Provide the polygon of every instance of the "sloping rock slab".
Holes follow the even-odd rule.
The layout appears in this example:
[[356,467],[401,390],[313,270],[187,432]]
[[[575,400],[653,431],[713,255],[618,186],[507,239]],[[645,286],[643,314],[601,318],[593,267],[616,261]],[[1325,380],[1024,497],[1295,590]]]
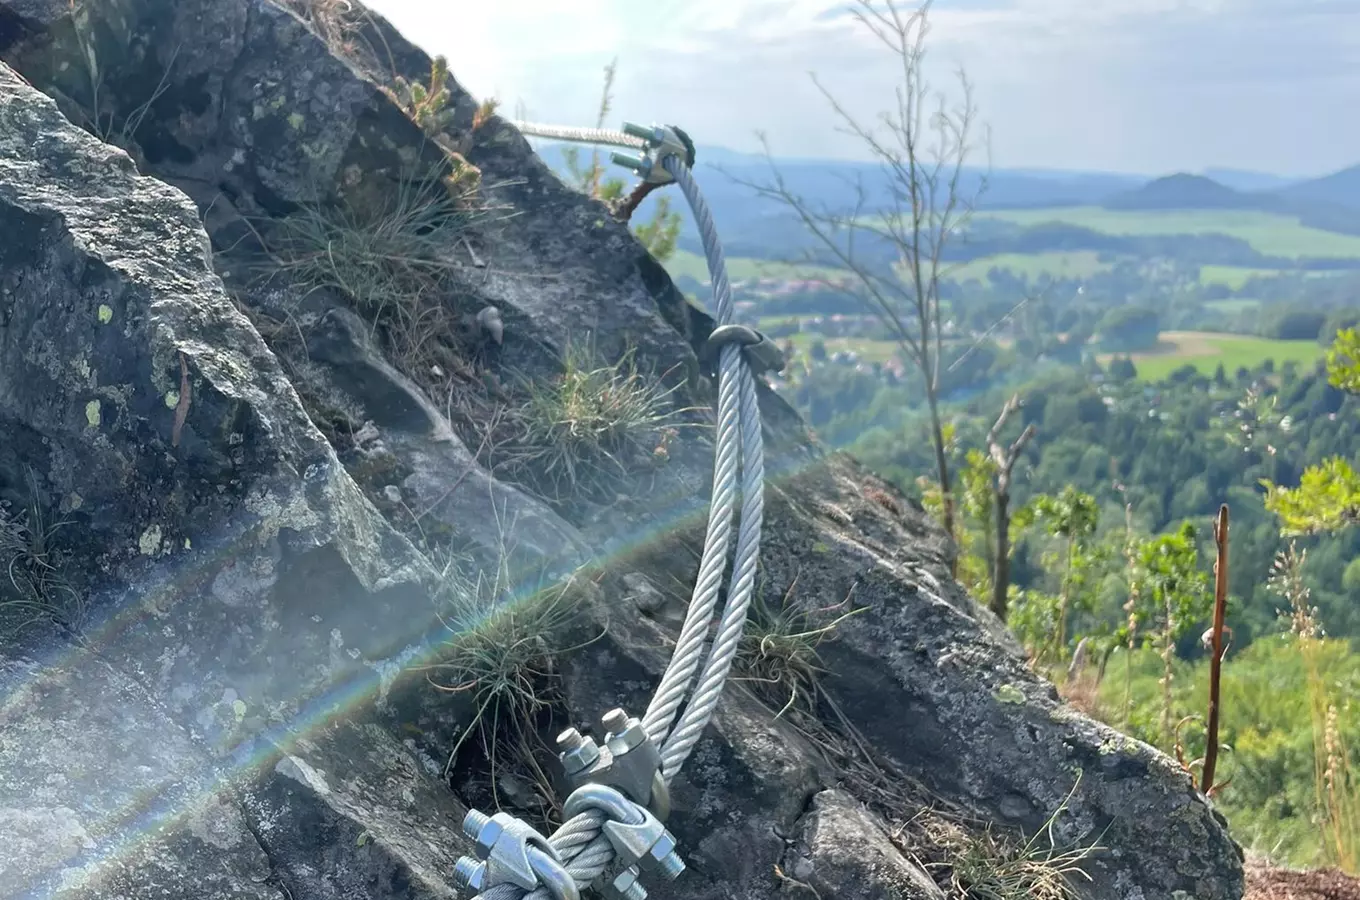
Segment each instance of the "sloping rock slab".
[[474,852],[459,830],[465,812],[439,777],[442,764],[393,739],[387,731],[377,725],[342,722],[319,728],[293,742],[255,782],[243,788],[243,806],[278,867],[278,875],[295,900],[456,900],[452,876],[457,857]]
[[809,887],[821,897],[871,897],[886,900],[944,900],[944,894],[922,869],[904,858],[875,819],[852,798],[840,791],[827,790],[814,797],[811,812],[804,818],[792,862],[787,865],[788,876]]
[[829,674],[822,684],[873,746],[932,791],[999,824],[1033,835],[1066,803],[1053,828],[1061,848],[1104,846],[1082,865],[1095,880],[1082,888],[1095,898],[1171,897],[1179,890],[1199,900],[1236,900],[1243,891],[1241,852],[1228,836],[1225,823],[1170,758],[1062,705],[1052,685],[1038,678],[1011,649],[991,636],[984,622],[989,613],[972,603],[949,575],[939,554],[922,553],[910,534],[921,517],[891,488],[845,457],[838,456],[826,467],[810,471],[781,486],[771,502],[763,562],[775,584],[797,583],[795,598],[806,607],[826,606],[848,596],[861,611],[841,623],[821,652]]
[[69,124],[50,101],[0,64],[0,434],[0,489],[24,485],[31,472],[68,519],[58,536],[74,562],[70,577],[90,596],[95,615],[89,637],[115,667],[134,675],[224,753],[309,704],[348,702],[346,691],[376,689],[384,660],[417,650],[439,627],[424,582],[429,567],[364,499],[306,415],[277,362],[224,293],[209,264],[207,243],[191,203],[175,189],[136,174],[126,156]]
[[0,657],[0,879],[0,896],[17,900],[141,900],[154,897],[182,898],[188,885],[201,900],[285,900],[272,878],[269,861],[208,757],[135,682],[85,651],[69,650],[43,660]]

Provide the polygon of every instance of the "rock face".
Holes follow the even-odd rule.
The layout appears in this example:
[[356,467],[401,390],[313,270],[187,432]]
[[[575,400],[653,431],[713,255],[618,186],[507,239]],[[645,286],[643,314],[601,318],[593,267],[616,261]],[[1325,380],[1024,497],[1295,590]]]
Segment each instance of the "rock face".
[[[517,132],[450,83],[450,123],[432,138],[398,105],[400,82],[427,80],[431,61],[379,19],[350,4],[221,0],[119,0],[89,8],[57,0],[0,0],[0,538],[6,564],[36,577],[0,586],[0,600],[40,624],[0,637],[0,893],[7,897],[450,898],[464,803],[505,802],[540,826],[554,799],[533,773],[551,764],[535,743],[618,704],[641,713],[663,669],[694,578],[713,447],[702,409],[713,401],[695,354],[711,327],[609,211],[560,184]],[[1089,898],[1240,898],[1242,862],[1221,821],[1167,758],[1071,711],[1025,667],[1012,640],[948,578],[948,549],[922,512],[845,457],[823,454],[785,403],[761,389],[771,468],[761,598],[800,615],[847,599],[854,612],[819,650],[826,670],[811,700],[776,718],[784,699],[738,677],[675,787],[674,830],[691,868],[676,884],[650,886],[653,898],[942,898],[948,871],[918,866],[903,835],[926,806],[1028,838],[1054,816],[1059,850],[1098,844],[1072,888]],[[394,320],[355,279],[319,278],[279,249],[288,224],[327,204],[358,208],[402,189],[413,169],[462,179],[474,166],[479,217],[386,293],[415,318]],[[477,717],[482,679],[433,690],[448,667],[446,600],[482,591],[450,576],[450,558],[466,558],[521,610],[539,608],[512,595],[594,560],[560,644],[540,641],[538,693],[510,732]],[[599,360],[630,362],[623,386],[650,385],[676,426],[612,448],[563,483],[501,417],[541,385],[573,377],[569,351],[585,336]],[[526,745],[520,766],[495,770],[471,735]],[[492,337],[475,325],[489,307],[505,327]]]

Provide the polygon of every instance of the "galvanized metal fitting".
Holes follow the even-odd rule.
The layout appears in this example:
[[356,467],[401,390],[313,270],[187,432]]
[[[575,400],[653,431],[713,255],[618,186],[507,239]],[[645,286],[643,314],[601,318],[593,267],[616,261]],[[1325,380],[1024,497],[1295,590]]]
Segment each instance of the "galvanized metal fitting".
[[695,149],[692,141],[684,131],[675,126],[646,126],[625,122],[623,126],[623,132],[647,142],[647,149],[642,156],[618,153],[611,154],[612,161],[632,170],[646,182],[656,184],[667,184],[675,179],[665,168],[663,162],[667,156],[678,156],[689,168],[694,165]]
[[579,900],[579,890],[547,839],[525,823],[505,813],[488,816],[477,810],[470,810],[465,817],[462,827],[465,834],[476,842],[478,856],[483,862],[479,864],[465,856],[455,864],[455,877],[466,882],[465,886],[480,891],[501,883],[509,882],[527,891],[543,886],[558,900]]
[[569,728],[558,735],[559,758],[563,765],[566,775],[570,778],[591,768],[601,757],[600,749],[591,737],[582,735],[576,728]]
[[640,746],[648,740],[647,732],[638,718],[629,716],[622,708],[616,708],[606,713],[602,718],[602,723],[606,730],[606,744],[612,755],[616,758]]
[[640,881],[640,874],[636,866],[628,866],[612,878],[604,877],[600,880],[598,889],[605,900],[646,900],[648,893]]
[[668,786],[662,774],[660,750],[649,737],[641,720],[630,716],[622,709],[614,709],[603,715],[601,723],[605,733],[605,742],[602,747],[573,727],[558,734],[559,759],[562,763],[565,791],[569,793],[586,784],[603,784],[615,788],[631,801],[647,808],[663,823],[670,815],[671,801]]
[[675,838],[654,815],[644,807],[631,801],[615,788],[599,784],[588,784],[576,789],[563,806],[564,817],[570,818],[592,808],[600,810],[608,817],[601,829],[614,848],[621,864],[628,866],[638,864],[643,870],[659,873],[668,879],[674,879],[687,868],[678,853]]
[[471,857],[463,856],[456,861],[453,876],[456,884],[461,888],[469,890],[475,893],[480,893],[486,888],[486,864]]
[[757,329],[741,324],[720,325],[711,332],[700,353],[701,361],[710,372],[717,372],[721,347],[733,342],[742,348],[748,364],[758,374],[768,371],[782,371],[786,362],[783,352],[774,342]]

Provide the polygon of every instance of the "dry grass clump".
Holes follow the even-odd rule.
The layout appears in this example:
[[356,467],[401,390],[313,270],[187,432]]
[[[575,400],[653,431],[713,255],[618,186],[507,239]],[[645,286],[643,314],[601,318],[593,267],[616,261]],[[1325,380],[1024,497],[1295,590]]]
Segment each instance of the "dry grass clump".
[[35,479],[31,479],[29,501],[22,510],[15,510],[7,503],[0,501],[0,636],[13,637],[31,627],[52,621],[75,633],[81,627],[85,612],[84,598],[61,576],[59,555],[54,542],[58,531],[66,524],[65,520],[51,516],[44,504]]

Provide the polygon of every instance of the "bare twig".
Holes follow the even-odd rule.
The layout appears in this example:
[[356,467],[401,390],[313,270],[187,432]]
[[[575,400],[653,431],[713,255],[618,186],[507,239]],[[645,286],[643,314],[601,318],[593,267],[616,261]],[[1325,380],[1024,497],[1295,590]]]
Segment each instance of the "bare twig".
[[1210,640],[1210,662],[1209,703],[1206,728],[1206,746],[1201,784],[1206,795],[1211,795],[1218,786],[1213,782],[1219,749],[1220,685],[1222,661],[1227,649],[1224,645],[1225,620],[1228,589],[1228,539],[1229,509],[1227,504],[1222,504],[1218,513],[1214,531],[1217,556],[1214,568],[1215,578],[1215,600]]
[[187,363],[184,353],[180,350],[179,354],[180,372],[180,386],[172,429],[172,447],[178,447],[183,427],[186,421],[190,405],[190,386]]
[[[939,403],[944,351],[940,287],[949,274],[944,251],[951,240],[968,226],[986,179],[974,194],[966,194],[963,185],[964,166],[973,151],[978,122],[972,84],[963,72],[957,73],[962,100],[952,107],[934,93],[922,72],[930,1],[908,11],[903,0],[856,0],[851,15],[894,55],[900,69],[889,107],[872,122],[858,120],[813,74],[813,83],[826,99],[841,131],[859,141],[879,166],[887,198],[870,208],[863,184],[856,185],[853,208],[849,212],[815,208],[791,190],[765,147],[772,174],[770,183],[754,183],[731,176],[738,183],[790,210],[826,254],[851,275],[846,291],[866,305],[892,335],[905,358],[922,374],[942,503],[942,524],[951,537],[956,537],[952,482]],[[868,262],[861,248],[866,240],[891,249],[897,264],[889,266]]]
[[1018,438],[1007,447],[1000,442],[1000,433],[1009,418],[1022,405],[1018,393],[1008,400],[987,435],[986,444],[989,455],[996,467],[993,487],[995,496],[996,526],[996,551],[993,563],[993,592],[990,608],[1004,623],[1008,612],[1008,592],[1010,573],[1009,561],[1010,549],[1010,489],[1013,470],[1025,447],[1033,438],[1036,432],[1035,424],[1028,424]]

